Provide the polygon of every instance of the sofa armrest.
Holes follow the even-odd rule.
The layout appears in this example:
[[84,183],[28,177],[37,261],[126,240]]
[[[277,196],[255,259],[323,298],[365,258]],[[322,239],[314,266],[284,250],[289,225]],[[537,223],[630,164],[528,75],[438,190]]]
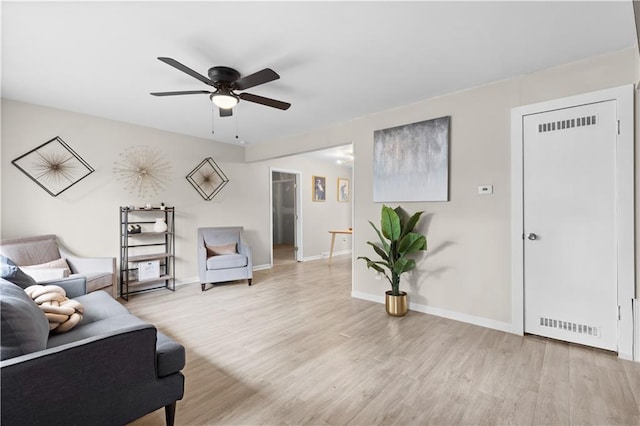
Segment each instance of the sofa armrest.
[[163,379],[157,378],[156,365],[156,328],[149,324],[142,324],[33,353],[13,358],[0,362],[1,398],[2,407],[0,420],[2,424],[95,424],[125,424],[149,412],[181,399],[184,388],[184,377],[179,373]]
[[82,276],[77,276],[75,277],[69,277],[61,279],[43,281],[37,283],[40,285],[56,285],[61,287],[65,290],[67,298],[73,298],[87,294],[86,282],[86,278]]

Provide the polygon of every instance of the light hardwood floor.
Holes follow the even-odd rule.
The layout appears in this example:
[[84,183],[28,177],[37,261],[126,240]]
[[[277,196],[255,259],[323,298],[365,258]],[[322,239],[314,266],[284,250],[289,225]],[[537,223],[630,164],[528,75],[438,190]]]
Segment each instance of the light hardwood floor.
[[274,244],[273,249],[273,259],[274,265],[280,265],[290,263],[296,263],[295,256],[294,245],[287,245],[281,244],[283,245]]
[[[412,311],[404,318],[387,317],[383,305],[350,298],[351,257],[338,255],[330,267],[325,259],[311,262],[290,264],[255,272],[252,288],[244,282],[218,286],[203,293],[198,284],[179,286],[175,293],[163,291],[133,296],[125,306],[186,346],[187,354],[185,397],[178,404],[176,418],[177,425],[253,425],[258,424],[317,425],[414,425],[509,424],[592,425],[640,424],[640,364],[624,361],[609,353],[531,336],[522,337]],[[137,420],[134,425],[159,425],[164,423],[163,409]]]

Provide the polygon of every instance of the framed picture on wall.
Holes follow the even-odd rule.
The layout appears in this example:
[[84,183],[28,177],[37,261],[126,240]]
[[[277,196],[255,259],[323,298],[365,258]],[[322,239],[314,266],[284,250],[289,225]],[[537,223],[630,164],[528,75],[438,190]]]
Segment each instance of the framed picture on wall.
[[350,193],[349,180],[345,178],[338,178],[337,181],[337,198],[338,202],[348,202],[349,200]]
[[326,201],[326,178],[318,176],[312,176],[312,201]]

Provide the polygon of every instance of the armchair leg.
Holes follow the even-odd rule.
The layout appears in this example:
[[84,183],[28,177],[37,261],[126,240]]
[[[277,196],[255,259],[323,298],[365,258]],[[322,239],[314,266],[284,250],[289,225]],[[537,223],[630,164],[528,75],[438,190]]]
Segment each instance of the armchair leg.
[[205,291],[205,283],[201,283],[201,291]]
[[173,403],[165,406],[165,414],[166,426],[172,426],[174,425],[176,406],[176,402],[174,401]]
[[248,285],[251,286],[252,284],[252,280],[250,277],[248,280]]

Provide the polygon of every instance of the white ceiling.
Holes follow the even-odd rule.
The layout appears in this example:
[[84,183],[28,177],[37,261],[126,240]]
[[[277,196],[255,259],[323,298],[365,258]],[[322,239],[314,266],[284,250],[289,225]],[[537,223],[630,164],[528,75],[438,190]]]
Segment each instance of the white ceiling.
[[[611,2],[271,2],[47,2],[2,2],[2,93],[3,97],[225,142],[259,144],[413,102],[634,45],[636,41],[631,1]],[[152,97],[148,92],[208,89],[203,83],[155,59],[159,56],[169,56],[205,75],[210,66],[223,65],[235,68],[245,75],[270,66],[282,76],[279,80],[246,91],[293,103],[287,112],[241,101],[236,110],[239,139],[235,140],[236,119],[215,117],[215,135],[211,135],[211,104],[207,95]]]
[[304,157],[341,165],[345,167],[352,168],[354,159],[353,154],[353,147],[351,143],[343,145],[325,149],[308,152],[302,154]]

